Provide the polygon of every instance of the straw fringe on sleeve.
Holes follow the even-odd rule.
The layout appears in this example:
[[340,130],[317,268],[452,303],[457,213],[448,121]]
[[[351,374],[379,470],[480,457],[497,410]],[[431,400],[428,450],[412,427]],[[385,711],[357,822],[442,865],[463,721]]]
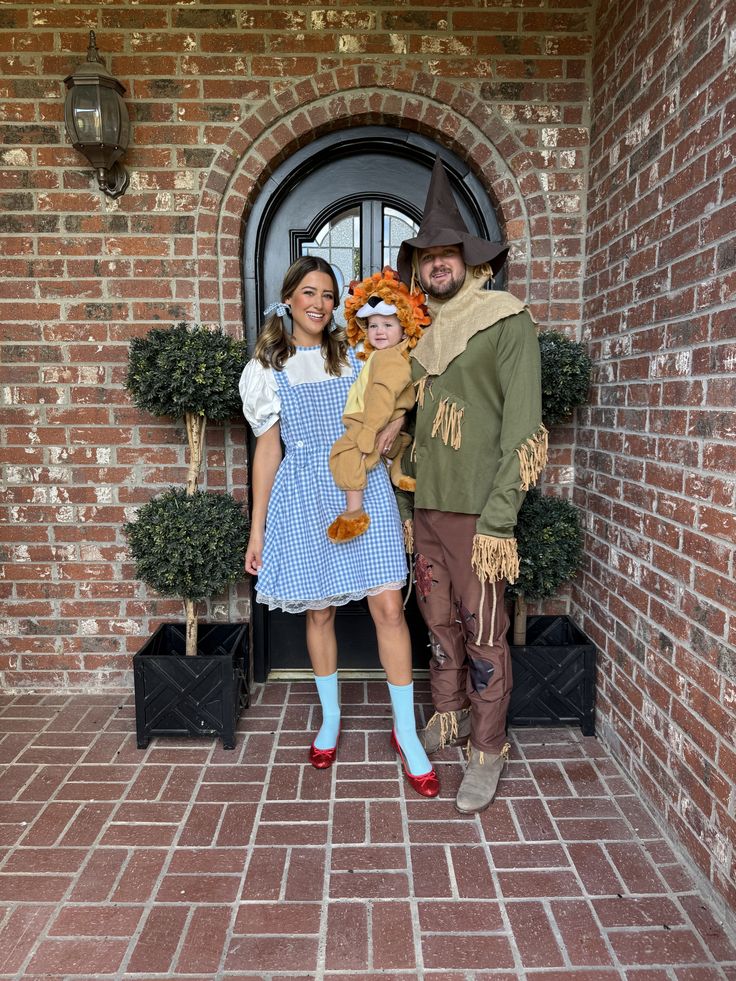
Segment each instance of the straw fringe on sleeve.
[[414,553],[414,544],[413,523],[413,519],[406,519],[403,523],[403,534],[405,551],[409,554]]
[[521,444],[516,450],[519,460],[520,478],[521,482],[520,489],[527,492],[537,481],[547,462],[548,444],[548,429],[541,423],[538,430]]
[[494,582],[505,578],[510,583],[514,583],[519,576],[519,561],[516,538],[503,539],[488,535],[476,534],[473,539],[473,544],[471,558],[471,566],[480,580]]

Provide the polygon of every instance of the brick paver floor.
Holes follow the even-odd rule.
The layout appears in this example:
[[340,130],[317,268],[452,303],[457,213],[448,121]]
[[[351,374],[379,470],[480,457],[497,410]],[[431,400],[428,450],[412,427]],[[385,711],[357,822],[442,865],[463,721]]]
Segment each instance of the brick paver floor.
[[463,817],[452,806],[462,772],[460,751],[449,749],[438,763],[443,795],[436,802],[419,798],[405,785],[389,743],[390,717],[385,684],[361,681],[342,684],[343,730],[336,767],[319,773],[305,762],[318,714],[313,687],[307,682],[276,682],[256,689],[253,704],[240,721],[237,748],[227,752],[212,738],[185,741],[157,738],[143,751],[136,749],[132,695],[4,696],[0,701],[0,841],[0,979],[81,981],[106,978],[181,981],[300,979],[440,978],[444,981],[499,979],[686,981],[736,980],[736,950],[626,780],[596,740],[569,729],[512,731],[512,757],[497,799],[482,816]]

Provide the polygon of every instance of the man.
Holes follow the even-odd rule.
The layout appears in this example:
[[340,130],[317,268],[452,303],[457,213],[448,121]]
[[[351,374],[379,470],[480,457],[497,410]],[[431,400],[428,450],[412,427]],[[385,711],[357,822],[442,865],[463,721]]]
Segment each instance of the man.
[[[519,563],[514,532],[519,506],[546,463],[547,433],[541,421],[540,355],[535,326],[522,302],[509,293],[484,289],[486,282],[503,267],[509,248],[470,235],[457,207],[440,157],[436,158],[421,226],[416,237],[402,242],[397,261],[400,276],[408,285],[415,278],[427,294],[432,323],[412,353],[412,372],[418,395],[414,443],[404,458],[405,471],[416,476],[413,523],[417,601],[431,634],[430,678],[435,713],[420,737],[428,753],[469,739],[467,767],[455,805],[463,813],[481,812],[492,802],[507,755],[506,718],[512,683],[504,597],[505,583],[516,581]],[[402,501],[402,517],[411,516]]]

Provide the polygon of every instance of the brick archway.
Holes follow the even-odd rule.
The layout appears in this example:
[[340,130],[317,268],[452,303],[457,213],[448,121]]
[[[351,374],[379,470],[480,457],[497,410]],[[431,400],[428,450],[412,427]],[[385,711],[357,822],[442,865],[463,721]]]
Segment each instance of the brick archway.
[[452,150],[468,163],[487,190],[512,248],[508,271],[513,281],[525,285],[526,297],[537,319],[546,321],[550,294],[551,225],[545,195],[528,150],[508,128],[500,117],[482,102],[450,82],[420,73],[383,71],[374,65],[319,74],[284,90],[236,128],[214,162],[200,200],[196,232],[200,320],[218,322],[237,335],[244,330],[240,260],[245,221],[260,190],[273,170],[299,148],[331,130],[367,125],[383,125],[415,131]]

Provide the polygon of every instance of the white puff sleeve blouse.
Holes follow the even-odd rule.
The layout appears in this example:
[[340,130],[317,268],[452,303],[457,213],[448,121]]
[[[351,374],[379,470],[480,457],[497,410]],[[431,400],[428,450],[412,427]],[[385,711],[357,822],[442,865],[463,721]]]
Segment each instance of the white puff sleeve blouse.
[[244,415],[255,436],[259,437],[278,421],[281,409],[277,383],[272,369],[265,367],[254,358],[246,364],[239,382],[239,389]]

